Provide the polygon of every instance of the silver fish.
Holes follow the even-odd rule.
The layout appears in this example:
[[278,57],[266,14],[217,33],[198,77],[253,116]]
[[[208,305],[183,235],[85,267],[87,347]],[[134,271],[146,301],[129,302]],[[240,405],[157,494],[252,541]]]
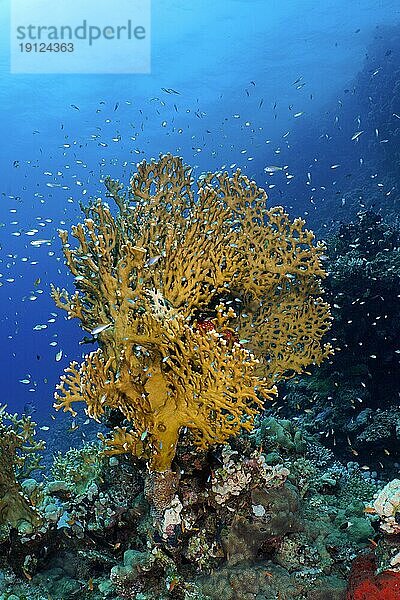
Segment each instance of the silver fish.
[[96,335],[104,331],[110,327],[111,327],[112,324],[110,323],[106,324],[100,325],[91,330],[91,335]]
[[363,131],[359,131],[357,132],[352,136],[351,140],[354,141],[358,139],[362,134],[363,133],[365,132]]
[[145,263],[145,267],[147,267],[151,266],[155,264],[160,260],[161,256],[162,255],[159,255],[152,257]]
[[266,166],[264,169],[265,172],[268,173],[273,173],[284,170],[283,169],[283,167],[277,166]]

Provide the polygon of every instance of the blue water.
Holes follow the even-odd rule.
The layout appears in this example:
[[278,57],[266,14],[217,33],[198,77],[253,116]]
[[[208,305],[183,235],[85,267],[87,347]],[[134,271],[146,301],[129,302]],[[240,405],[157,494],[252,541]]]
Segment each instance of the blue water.
[[[55,308],[49,294],[49,282],[71,288],[71,281],[63,264],[57,228],[67,228],[79,218],[79,202],[102,194],[101,176],[110,174],[127,182],[136,163],[168,151],[180,155],[199,172],[236,165],[268,190],[271,204],[283,204],[294,214],[303,214],[314,223],[318,220],[318,201],[322,201],[321,187],[335,186],[332,165],[342,162],[344,151],[349,168],[358,170],[375,150],[361,139],[359,145],[349,138],[364,126],[355,122],[359,115],[349,88],[365,65],[368,45],[385,26],[400,23],[400,8],[397,0],[196,0],[192,1],[152,0],[152,67],[149,75],[11,75],[9,67],[9,2],[0,0],[0,195],[0,262],[0,300],[2,387],[1,399],[11,411],[22,410],[26,403],[36,404],[37,418],[44,419],[50,415],[54,388],[63,367],[80,358],[82,331]],[[346,130],[346,144],[338,140],[324,146],[320,139],[329,123],[329,135],[334,137],[338,123]],[[271,177],[263,171],[267,165],[288,166],[291,179],[279,173]],[[311,203],[310,187],[316,180],[320,190]],[[52,241],[35,248],[30,241],[44,238]],[[167,94],[162,88],[173,88],[179,94]],[[25,3],[26,10],[34,10],[34,1]],[[61,349],[64,354],[59,362],[54,358]],[[371,62],[371,73],[382,66]],[[48,325],[37,331],[36,325]]]

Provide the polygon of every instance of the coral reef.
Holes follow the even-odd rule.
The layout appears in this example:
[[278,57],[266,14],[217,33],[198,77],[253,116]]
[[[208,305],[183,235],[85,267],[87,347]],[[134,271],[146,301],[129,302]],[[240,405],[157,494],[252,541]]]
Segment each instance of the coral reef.
[[[8,525],[9,538],[0,544],[0,599],[19,598],[72,600],[79,595],[85,600],[254,600],[338,600],[396,596],[400,558],[397,528],[397,481],[385,485],[355,462],[339,463],[335,446],[327,448],[316,433],[331,413],[316,422],[309,395],[320,391],[316,401],[320,411],[328,411],[322,399],[332,394],[334,376],[329,363],[319,379],[316,370],[306,379],[292,377],[319,363],[332,352],[322,339],[331,321],[327,304],[319,298],[323,245],[316,245],[300,221],[291,222],[281,209],[265,209],[265,194],[238,172],[231,179],[225,174],[202,177],[195,197],[190,172],[178,159],[168,156],[155,163],[139,165],[130,190],[124,195],[120,184],[107,179],[107,190],[118,206],[116,217],[102,200],[85,209],[85,222],[72,230],[78,247],[70,246],[66,232],[60,232],[67,264],[74,276],[75,294],[53,288],[54,299],[96,339],[100,348],[68,367],[56,393],[56,406],[73,413],[81,401],[88,417],[101,422],[100,444],[93,429],[87,443],[53,455],[51,467],[39,484],[28,467],[13,477],[40,516],[39,538],[35,530],[18,531]],[[290,379],[298,384],[262,413],[263,399],[275,397],[274,386]],[[307,401],[302,418],[279,417],[283,405],[289,411]],[[357,416],[366,434],[372,422],[360,411]],[[342,319],[334,337],[341,347],[345,327]],[[374,415],[396,407],[379,409],[370,403]],[[388,411],[375,431],[384,430]],[[355,392],[346,379],[349,396]],[[371,560],[365,553],[375,549]]]
[[359,214],[354,222],[341,225],[337,234],[327,240],[327,269],[329,273],[325,286],[334,317],[332,335],[336,353],[308,378],[294,378],[287,386],[283,414],[289,406],[288,417],[299,417],[309,432],[321,432],[341,460],[355,458],[375,472],[387,471],[385,477],[396,476],[398,469],[395,463],[400,432],[400,415],[398,405],[398,395],[400,388],[399,352],[400,322],[400,257],[398,229],[384,222],[381,216],[370,211]]
[[400,479],[396,479],[391,481],[380,491],[375,500],[373,506],[376,512],[382,520],[380,526],[382,530],[390,534],[400,534]]
[[[188,439],[178,447],[175,459],[177,476],[170,472],[148,474],[146,465],[131,455],[106,457],[95,442],[62,456],[56,455],[54,467],[42,486],[39,507],[43,522],[43,536],[39,545],[33,545],[33,536],[26,535],[22,546],[14,541],[14,549],[21,553],[22,571],[0,544],[0,558],[11,565],[19,577],[12,575],[4,564],[5,579],[0,581],[0,594],[41,599],[49,595],[56,600],[72,600],[77,595],[98,600],[143,600],[158,599],[207,600],[263,597],[305,600],[315,598],[343,600],[352,558],[369,547],[371,539],[376,538],[377,515],[366,509],[379,495],[378,487],[367,481],[354,463],[345,467],[334,460],[334,455],[312,438],[293,445],[276,443],[276,432],[286,431],[288,440],[302,440],[294,424],[289,428],[286,420],[267,418],[265,424],[261,419],[253,434],[245,434],[207,452],[199,450]],[[399,550],[395,542],[381,542],[379,563],[384,571],[394,561]],[[260,440],[266,449],[271,444],[273,451],[267,454],[259,445]]]
[[121,423],[106,442],[110,454],[130,452],[136,456],[146,458],[152,471],[170,470],[181,430],[190,430],[193,442],[201,448],[226,441],[230,436],[250,428],[263,400],[273,398],[276,382],[302,372],[311,364],[319,365],[331,352],[330,344],[320,342],[330,326],[329,307],[320,297],[320,280],[325,274],[321,265],[322,243],[314,244],[314,237],[301,219],[290,220],[281,207],[266,209],[266,193],[238,171],[230,178],[227,173],[206,175],[199,179],[195,193],[190,169],[178,158],[166,154],[157,162],[139,164],[128,194],[121,194],[122,185],[107,179],[106,185],[120,212],[115,218],[106,203],[99,200],[86,209],[86,220],[71,230],[79,245],[72,249],[66,230],[60,232],[66,264],[74,277],[75,294],[52,288],[56,304],[67,311],[69,318],[78,318],[84,330],[97,336],[100,349],[87,355],[80,366],[74,361],[66,371],[56,393],[56,407],[74,413],[74,403],[85,401],[88,416],[98,420],[107,411],[118,412]]

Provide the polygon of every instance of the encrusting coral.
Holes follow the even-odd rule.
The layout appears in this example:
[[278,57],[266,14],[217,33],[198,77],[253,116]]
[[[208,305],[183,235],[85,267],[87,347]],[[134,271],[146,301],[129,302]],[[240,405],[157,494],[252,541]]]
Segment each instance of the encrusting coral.
[[162,472],[170,469],[181,430],[189,430],[194,443],[203,448],[225,441],[243,428],[249,430],[263,401],[275,396],[275,382],[304,371],[311,364],[318,364],[332,352],[330,345],[320,342],[330,325],[329,307],[319,296],[321,279],[325,274],[320,262],[325,246],[315,242],[313,233],[305,229],[302,219],[291,220],[281,207],[266,208],[266,193],[238,170],[230,178],[226,172],[201,176],[195,193],[190,169],[177,157],[165,154],[157,162],[139,163],[129,191],[123,195],[121,183],[106,179],[106,187],[119,209],[116,217],[105,202],[99,199],[85,210],[85,222],[71,228],[78,245],[72,248],[67,231],[60,231],[66,263],[74,278],[75,294],[53,287],[52,293],[58,307],[67,310],[69,318],[79,318],[83,329],[97,337],[99,348],[87,355],[80,366],[75,361],[67,368],[56,393],[56,406],[74,414],[74,402],[85,402],[87,415],[97,420],[109,410],[119,413],[119,423],[106,443],[108,454],[130,452],[147,460],[151,471]]

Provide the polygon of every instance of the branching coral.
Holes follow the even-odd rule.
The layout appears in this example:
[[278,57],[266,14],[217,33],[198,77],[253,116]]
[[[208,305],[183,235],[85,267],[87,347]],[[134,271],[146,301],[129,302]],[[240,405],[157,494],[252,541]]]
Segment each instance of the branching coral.
[[40,452],[44,447],[44,442],[35,441],[35,424],[30,417],[23,415],[20,419],[17,414],[12,415],[6,412],[6,406],[0,406],[0,524],[17,529],[21,533],[31,533],[35,527],[40,525],[41,519],[35,508],[31,505],[28,499],[24,496],[21,485],[22,480],[30,477],[31,473],[39,468]]
[[89,417],[98,419],[110,408],[121,413],[121,425],[107,443],[109,453],[130,452],[148,459],[151,470],[164,471],[170,468],[180,431],[188,427],[196,444],[204,448],[252,426],[253,418],[263,401],[275,395],[275,383],[322,361],[331,351],[331,346],[320,343],[330,324],[329,307],[320,297],[320,280],[325,274],[321,266],[322,243],[314,244],[314,235],[305,229],[301,218],[292,222],[281,207],[266,209],[266,192],[238,171],[230,178],[227,173],[203,175],[194,191],[190,168],[184,166],[180,158],[165,155],[157,162],[141,163],[132,179],[129,193],[121,194],[122,184],[106,179],[107,192],[116,202],[119,212],[115,218],[106,203],[99,200],[86,209],[84,223],[73,227],[72,234],[79,244],[72,248],[66,231],[60,231],[66,263],[75,278],[76,293],[70,295],[67,291],[53,288],[53,296],[58,307],[65,309],[70,318],[79,318],[84,329],[97,336],[100,349],[86,356],[83,364],[72,363],[63,377],[56,393],[56,407],[74,413],[74,402],[85,401]]
[[104,466],[105,459],[99,448],[100,443],[87,443],[80,449],[71,448],[64,454],[60,452],[55,453],[51,469],[51,474],[54,480],[64,482],[70,491],[77,495],[83,495],[95,480],[101,478],[101,473]]

